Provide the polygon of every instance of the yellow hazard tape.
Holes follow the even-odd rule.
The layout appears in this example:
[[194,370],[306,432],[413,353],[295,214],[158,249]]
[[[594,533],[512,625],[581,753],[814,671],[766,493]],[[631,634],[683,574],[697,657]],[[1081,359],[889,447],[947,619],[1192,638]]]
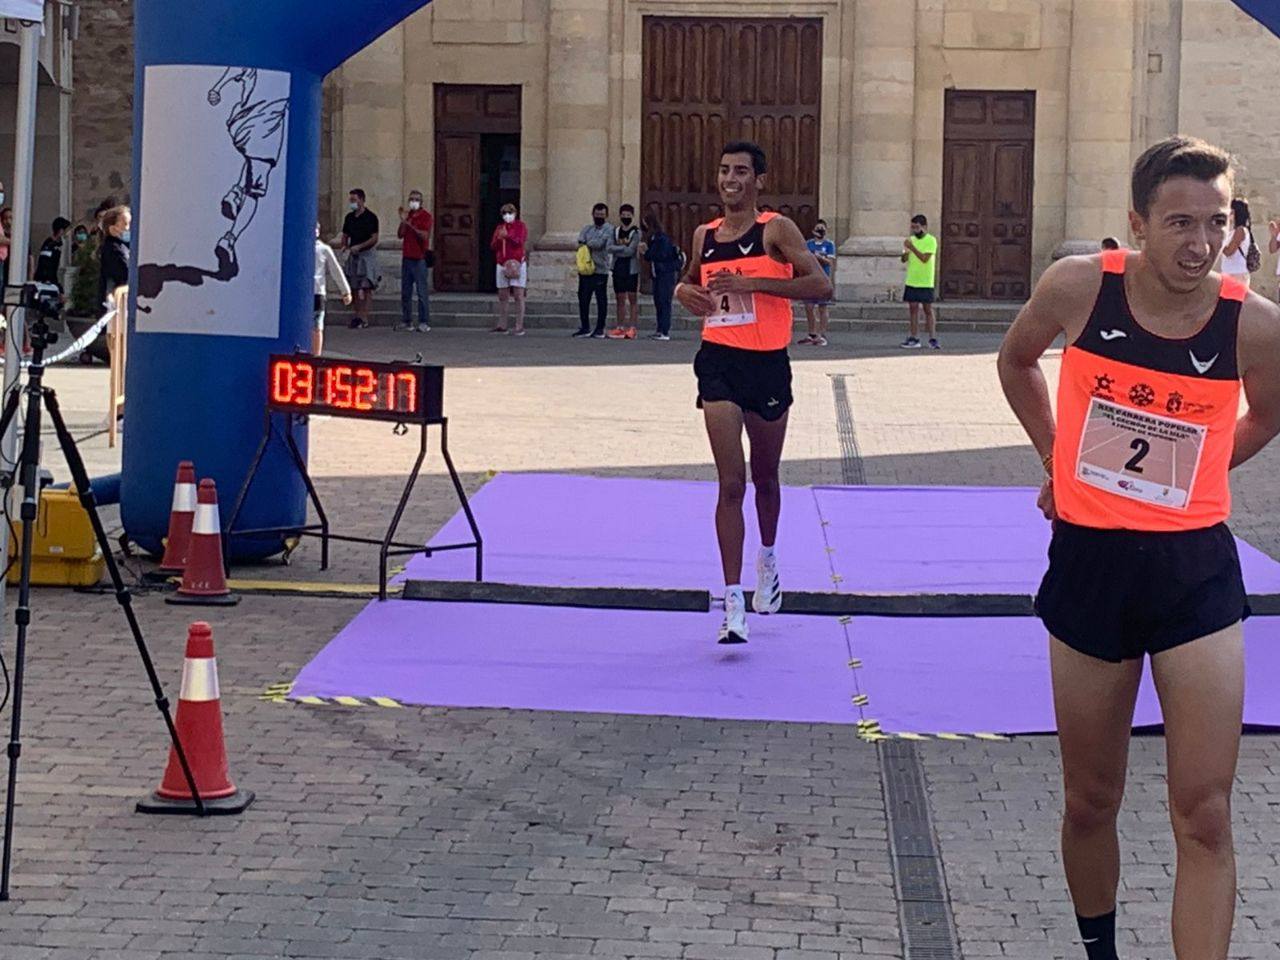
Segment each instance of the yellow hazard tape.
[[855,658],[849,660],[847,664],[849,668],[856,669],[862,667],[862,660]]
[[313,706],[344,706],[349,707],[372,706],[387,708],[404,709],[404,704],[392,698],[379,696],[371,697],[340,696],[330,697],[307,696],[293,698],[289,696],[293,687],[293,682],[283,682],[269,685],[258,699],[275,703],[297,703]]
[[869,697],[865,694],[858,694],[852,697],[852,703],[857,706],[866,706],[869,702]]
[[880,729],[878,725],[864,727],[859,723],[858,738],[866,741],[895,740],[914,742],[942,741],[947,742],[978,740],[1001,742],[1009,741],[1013,738],[1002,735],[987,733],[964,734],[948,733],[929,734],[913,732],[887,732]]

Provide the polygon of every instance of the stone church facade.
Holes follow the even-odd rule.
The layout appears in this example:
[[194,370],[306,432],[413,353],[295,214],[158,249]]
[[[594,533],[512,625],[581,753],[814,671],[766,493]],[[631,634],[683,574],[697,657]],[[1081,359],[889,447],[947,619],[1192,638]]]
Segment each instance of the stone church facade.
[[[1175,131],[1199,135],[1230,148],[1243,162],[1238,191],[1252,202],[1256,237],[1266,246],[1266,220],[1280,215],[1280,102],[1271,83],[1280,42],[1226,0],[436,0],[336,70],[326,83],[320,209],[326,229],[339,227],[347,189],[361,186],[389,229],[408,189],[422,189],[437,220],[437,289],[467,291],[493,288],[486,240],[504,201],[517,202],[533,236],[530,296],[558,296],[572,286],[572,243],[597,200],[658,211],[684,245],[693,224],[714,215],[713,171],[720,143],[743,134],[760,141],[772,155],[765,202],[807,226],[822,216],[839,246],[841,298],[893,299],[901,279],[897,257],[911,214],[924,212],[943,243],[939,284],[944,299],[1018,300],[1056,255],[1095,248],[1103,235],[1127,238],[1128,170],[1146,145]],[[93,137],[92,151],[74,150],[73,187],[77,211],[128,170],[130,73],[94,64],[127,39],[127,2],[84,0],[85,23],[107,43],[77,43],[77,75],[94,76],[73,93],[73,133]],[[1267,255],[1259,279],[1272,291],[1275,259]]]

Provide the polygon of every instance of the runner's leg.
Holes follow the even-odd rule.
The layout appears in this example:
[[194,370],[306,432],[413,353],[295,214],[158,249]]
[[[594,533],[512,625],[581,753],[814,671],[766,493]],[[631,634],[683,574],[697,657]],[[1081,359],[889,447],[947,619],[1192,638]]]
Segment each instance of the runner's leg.
[[922,303],[926,324],[927,335],[929,339],[936,339],[937,335],[936,320],[932,303]]
[[919,332],[919,313],[920,303],[912,301],[908,304],[909,308],[909,336],[912,338],[918,338]]
[[1239,622],[1225,630],[1155,655],[1152,660],[1153,677],[1160,697],[1167,739],[1169,802],[1177,852],[1173,910],[1174,953],[1178,960],[1225,960],[1229,947],[1236,893],[1236,872],[1231,823],[1231,792],[1236,768],[1242,724],[1244,681],[1243,632]]
[[750,468],[762,546],[775,546],[781,504],[780,491],[780,464],[790,411],[774,421],[769,421],[752,412],[745,413],[744,422],[750,445]]
[[744,531],[743,505],[746,485],[746,468],[742,440],[744,420],[742,409],[730,401],[712,401],[703,403],[705,423],[719,480],[719,493],[715,515],[717,536],[726,586],[740,585],[741,577]]
[[1128,750],[1134,707],[1143,664],[1138,658],[1117,664],[1090,657],[1071,648],[1057,639],[1050,639],[1050,656],[1056,716],[1063,768],[1065,808],[1062,830],[1062,853],[1067,882],[1077,915],[1088,918],[1101,916],[1115,909],[1120,866],[1116,819],[1124,790]]

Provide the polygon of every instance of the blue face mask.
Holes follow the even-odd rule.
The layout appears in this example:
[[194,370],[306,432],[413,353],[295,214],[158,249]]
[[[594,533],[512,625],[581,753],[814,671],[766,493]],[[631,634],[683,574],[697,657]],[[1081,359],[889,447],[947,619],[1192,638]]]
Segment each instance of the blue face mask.
[[130,243],[131,239],[131,230],[126,229],[120,236],[121,240],[126,243]]

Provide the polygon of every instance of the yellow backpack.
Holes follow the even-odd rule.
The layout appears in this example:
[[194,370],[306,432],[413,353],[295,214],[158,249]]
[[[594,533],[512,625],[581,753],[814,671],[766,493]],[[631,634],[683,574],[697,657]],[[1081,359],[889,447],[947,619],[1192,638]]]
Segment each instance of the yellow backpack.
[[590,248],[585,244],[580,244],[576,253],[576,265],[579,275],[586,276],[595,275],[596,268]]

